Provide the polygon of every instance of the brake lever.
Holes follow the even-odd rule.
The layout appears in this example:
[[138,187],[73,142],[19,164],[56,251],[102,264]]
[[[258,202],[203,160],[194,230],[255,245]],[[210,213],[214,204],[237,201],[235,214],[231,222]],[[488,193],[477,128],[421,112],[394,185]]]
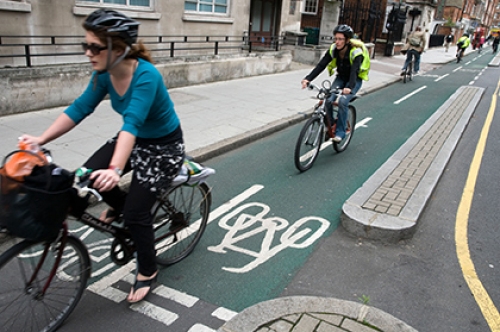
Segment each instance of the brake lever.
[[80,188],[80,192],[86,195],[90,193],[90,194],[94,195],[99,202],[103,200],[103,198],[102,196],[96,189],[86,186]]

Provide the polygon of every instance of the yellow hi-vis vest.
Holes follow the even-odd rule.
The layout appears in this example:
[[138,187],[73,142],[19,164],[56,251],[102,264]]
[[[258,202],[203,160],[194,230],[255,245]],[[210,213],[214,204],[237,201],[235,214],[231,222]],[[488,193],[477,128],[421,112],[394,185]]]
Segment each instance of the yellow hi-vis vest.
[[463,36],[457,41],[457,44],[461,42],[462,42],[462,46],[461,48],[465,49],[470,45],[470,41],[469,37]]
[[[353,46],[350,51],[349,57],[351,65],[353,64],[355,58],[362,55],[363,59],[358,76],[362,80],[368,81],[368,75],[370,67],[370,57],[367,49],[363,42],[357,39],[350,39],[351,46]],[[333,55],[333,51],[335,48],[335,44],[332,44],[329,51],[333,59],[328,65],[327,68],[330,76],[334,75],[334,70],[337,66],[336,63],[336,59]]]

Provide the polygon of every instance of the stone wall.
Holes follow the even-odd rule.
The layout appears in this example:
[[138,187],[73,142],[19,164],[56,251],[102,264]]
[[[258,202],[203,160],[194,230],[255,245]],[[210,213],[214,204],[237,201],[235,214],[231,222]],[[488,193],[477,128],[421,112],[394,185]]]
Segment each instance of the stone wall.
[[[48,108],[68,105],[81,94],[88,84],[92,68],[87,64],[77,64],[75,65],[60,65],[31,68],[10,68],[0,69],[0,116],[19,113]],[[251,76],[276,73],[289,70],[292,60],[291,50],[275,52],[253,53],[247,55],[229,56],[217,56],[157,62],[156,66],[162,74],[168,88],[172,88],[205,83],[235,79]]]
[[[316,65],[324,55],[327,50],[329,49],[330,45],[324,44],[326,45],[310,46],[294,46],[291,50],[293,54],[293,61],[305,64]],[[375,45],[372,43],[365,43],[371,58],[372,57],[375,50]],[[288,47],[287,45],[283,47]]]

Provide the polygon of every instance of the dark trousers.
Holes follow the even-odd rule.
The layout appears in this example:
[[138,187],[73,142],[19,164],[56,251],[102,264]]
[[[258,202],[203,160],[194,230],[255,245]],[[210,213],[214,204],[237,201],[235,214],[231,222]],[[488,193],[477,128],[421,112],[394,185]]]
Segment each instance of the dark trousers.
[[[117,186],[110,191],[101,193],[105,202],[117,212],[123,212],[125,224],[130,231],[137,250],[137,261],[139,273],[145,276],[151,276],[157,271],[157,267],[155,258],[156,254],[154,244],[154,233],[152,225],[151,209],[156,200],[156,194],[138,183],[138,181],[133,175],[128,194],[124,192]],[[92,155],[84,165],[86,168],[94,170],[107,169],[113,155],[116,143],[116,139],[111,139]],[[124,173],[131,171],[131,166],[129,161],[124,169]]]

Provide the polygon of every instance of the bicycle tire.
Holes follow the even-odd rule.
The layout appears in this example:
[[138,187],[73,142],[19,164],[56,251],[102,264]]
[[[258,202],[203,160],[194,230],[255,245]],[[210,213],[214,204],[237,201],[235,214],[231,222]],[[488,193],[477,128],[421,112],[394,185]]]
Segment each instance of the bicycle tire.
[[[53,278],[45,292],[42,291],[56,261],[60,241],[54,243],[36,242],[25,240],[16,244],[0,256],[0,317],[0,325],[5,332],[16,331],[54,331],[61,326],[77,305],[87,285],[87,281],[90,276],[90,259],[87,249],[80,240],[75,237],[68,235],[61,259]],[[34,277],[33,272],[40,263],[40,268]],[[47,255],[42,259],[44,253]]]
[[414,60],[412,59],[413,60],[409,63],[408,68],[408,77],[409,81],[412,81],[413,77],[413,68]]
[[314,116],[307,120],[301,131],[297,140],[294,154],[294,161],[297,169],[302,172],[306,171],[311,168],[319,154],[320,148],[324,135],[324,125],[318,116]]
[[412,80],[412,73],[413,65],[413,61],[410,61],[408,64],[408,65],[403,76],[403,82],[406,83]]
[[346,134],[344,138],[344,139],[339,142],[333,142],[333,147],[335,151],[339,153],[345,150],[351,142],[353,134],[355,130],[356,120],[356,109],[353,105],[349,105],[348,108],[348,116],[346,128]]
[[159,199],[153,208],[153,222],[155,233],[155,247],[157,254],[156,260],[158,264],[166,266],[174,264],[188,256],[199,242],[208,222],[211,204],[211,191],[207,184],[201,183],[193,186],[187,185],[180,185],[172,189]]

